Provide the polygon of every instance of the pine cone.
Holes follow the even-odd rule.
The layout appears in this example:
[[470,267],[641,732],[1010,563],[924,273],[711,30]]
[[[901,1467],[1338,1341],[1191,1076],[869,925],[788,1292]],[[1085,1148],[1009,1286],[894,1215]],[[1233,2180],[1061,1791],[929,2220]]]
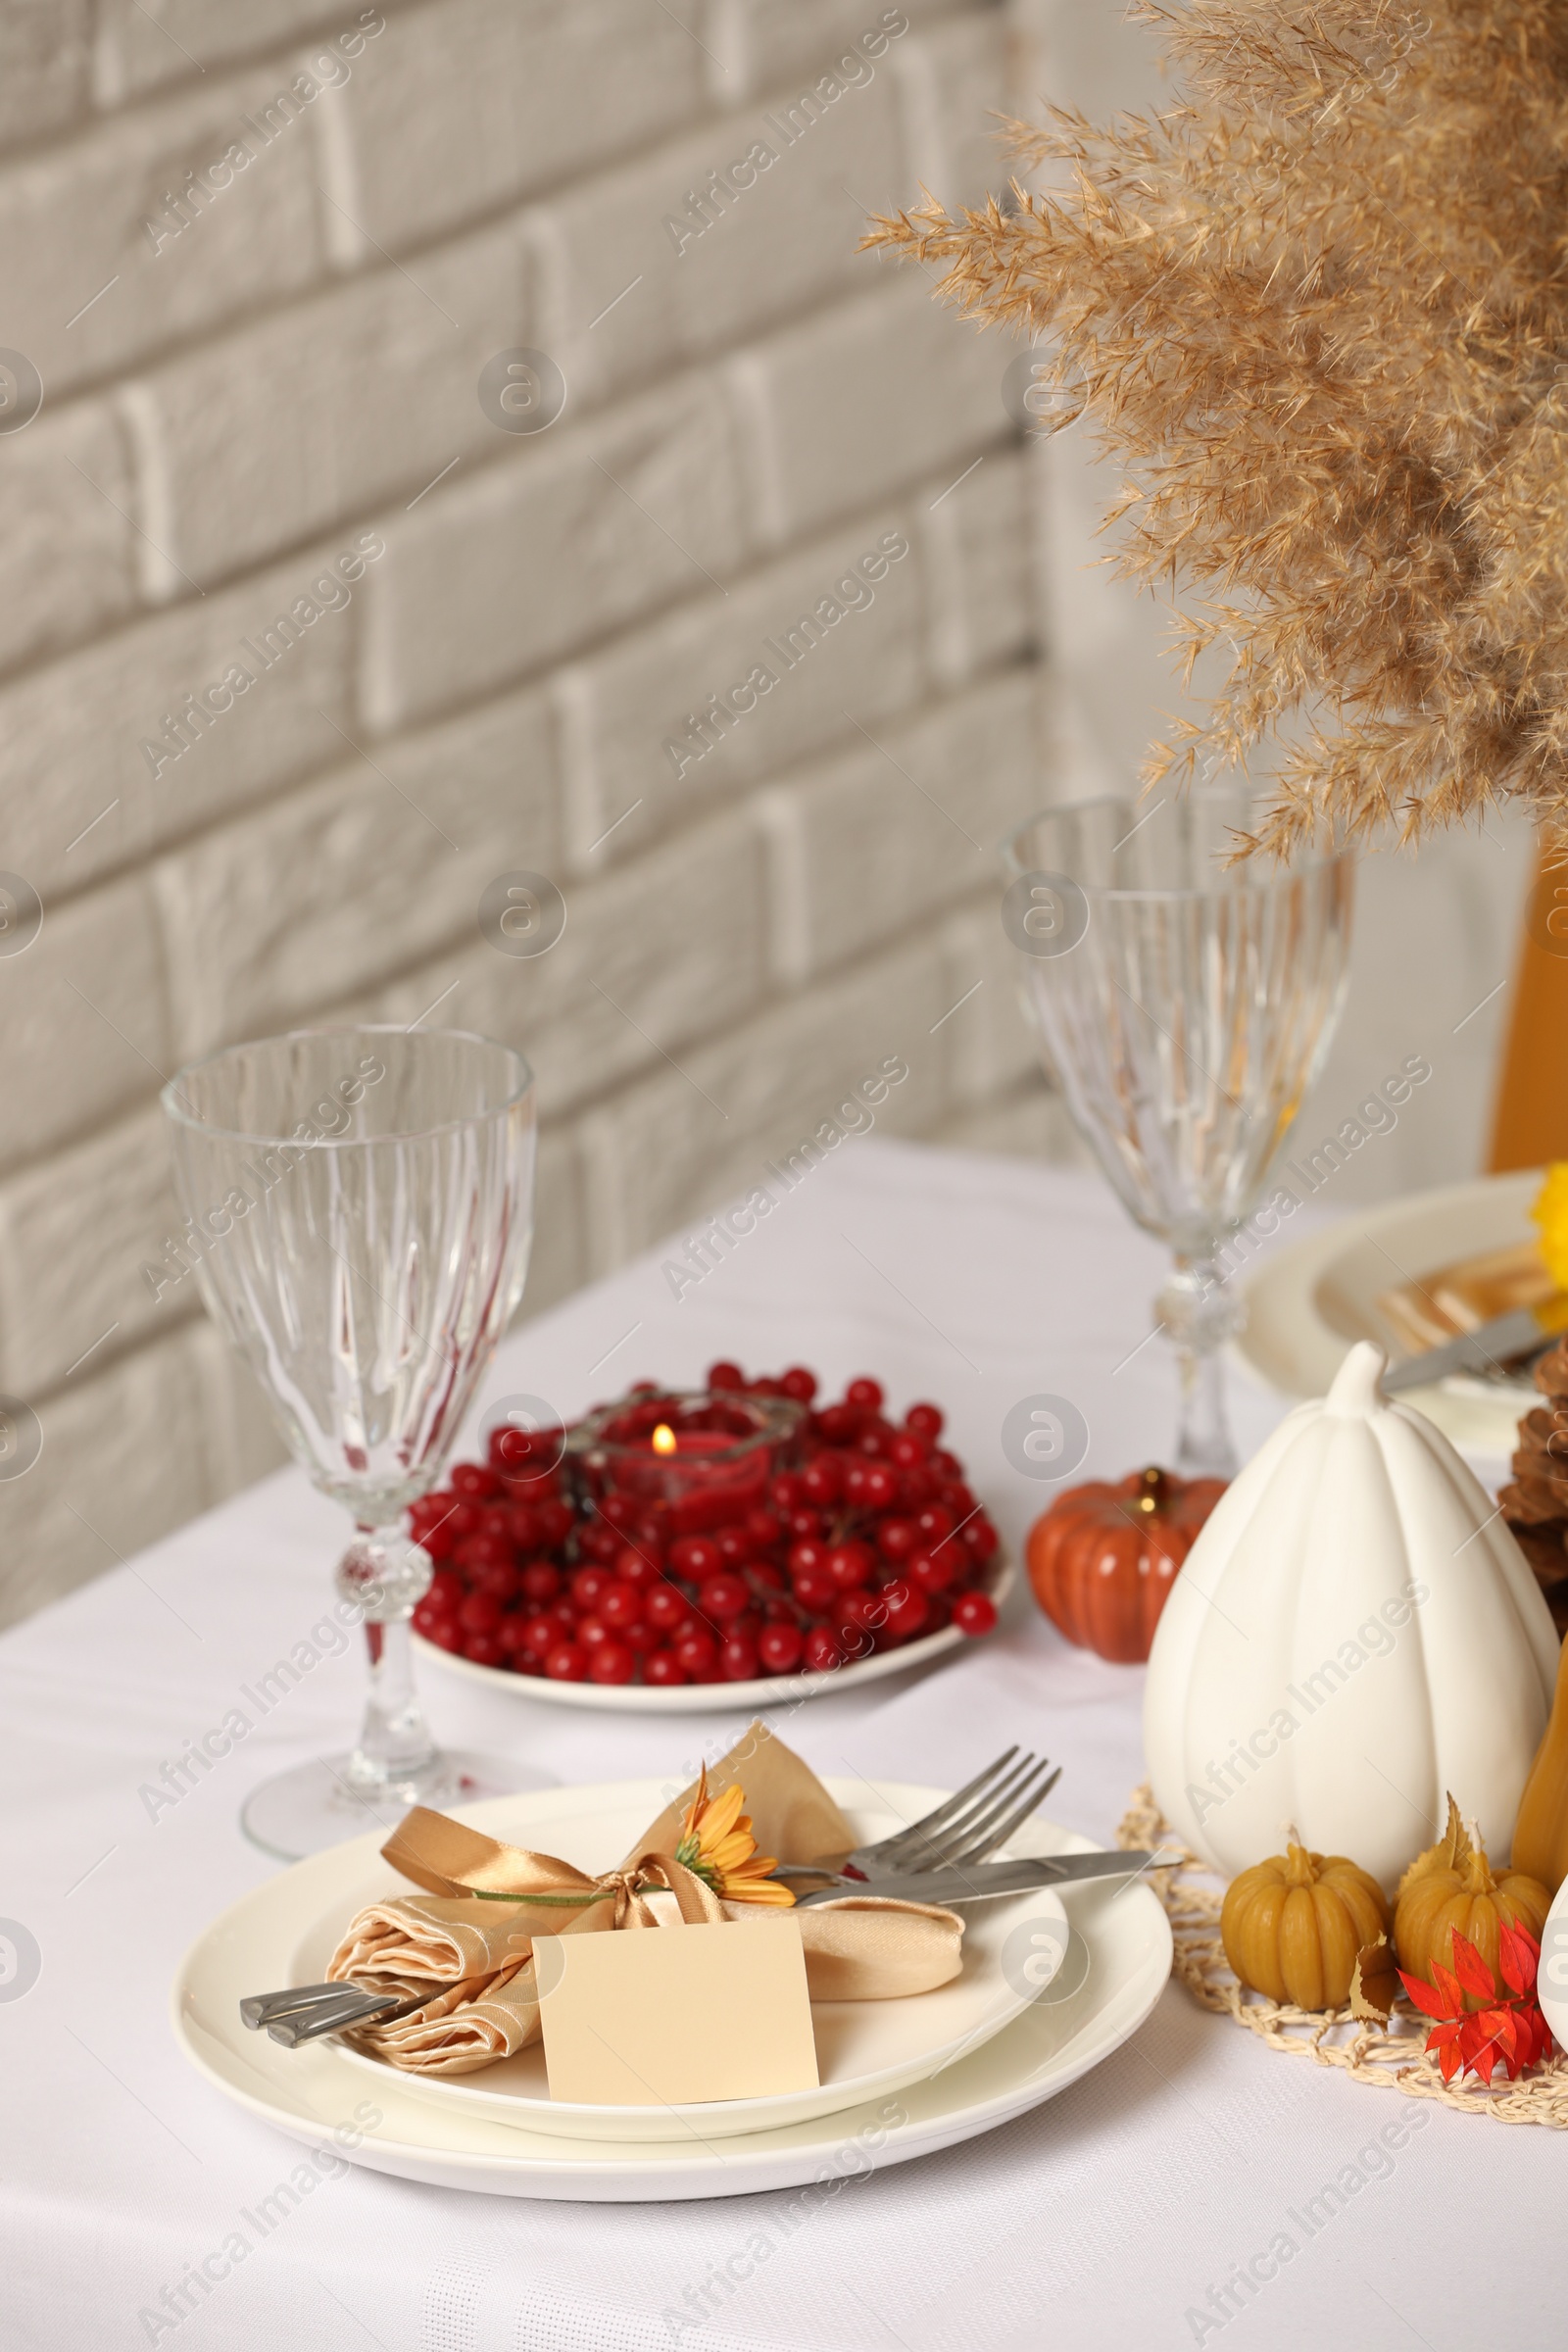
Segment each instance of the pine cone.
[[1511,1458],[1515,1481],[1501,1490],[1498,1502],[1546,1597],[1559,1633],[1568,1633],[1568,1341],[1561,1341],[1537,1361],[1533,1380],[1547,1401],[1525,1415],[1518,1426],[1519,1446]]

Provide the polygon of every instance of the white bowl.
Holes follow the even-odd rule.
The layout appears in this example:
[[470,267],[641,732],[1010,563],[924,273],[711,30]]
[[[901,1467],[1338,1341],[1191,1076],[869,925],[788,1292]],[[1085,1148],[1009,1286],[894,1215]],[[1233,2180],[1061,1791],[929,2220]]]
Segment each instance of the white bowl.
[[[738,1682],[665,1687],[559,1682],[475,1663],[414,1635],[423,1655],[449,1669],[509,1694],[585,1709],[677,1714],[760,1709],[852,1687],[931,1663],[971,1639],[950,1624],[937,1632],[825,1673],[803,1671]],[[1014,1565],[999,1550],[984,1589],[1000,1610],[1014,1581]]]

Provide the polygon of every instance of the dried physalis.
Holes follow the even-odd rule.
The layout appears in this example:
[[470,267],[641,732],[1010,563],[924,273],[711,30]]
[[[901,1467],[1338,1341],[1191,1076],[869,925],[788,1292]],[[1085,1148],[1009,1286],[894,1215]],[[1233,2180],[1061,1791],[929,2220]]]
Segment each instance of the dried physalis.
[[1350,1983],[1348,2004],[1352,2016],[1359,2020],[1387,2025],[1400,1988],[1394,1951],[1387,1935],[1380,1933],[1373,1942],[1363,1946],[1357,1955]]

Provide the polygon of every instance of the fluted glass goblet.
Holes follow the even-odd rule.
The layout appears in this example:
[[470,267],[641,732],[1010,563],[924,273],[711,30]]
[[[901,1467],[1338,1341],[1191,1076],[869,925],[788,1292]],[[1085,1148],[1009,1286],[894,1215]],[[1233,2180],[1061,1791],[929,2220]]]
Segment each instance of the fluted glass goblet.
[[250,1794],[242,1819],[254,1841],[288,1858],[315,1851],[421,1803],[433,1804],[533,1785],[538,1777],[493,1758],[442,1753],[430,1735],[414,1686],[409,1620],[432,1578],[432,1559],[402,1528],[406,1507],[432,1488],[523,1289],[531,1238],[535,1134],[533,1074],[511,1048],[467,1033],[369,1026],[304,1031],[226,1049],[181,1071],[162,1092],[197,1279],[208,1310],[253,1372],[279,1433],[318,1488],[351,1513],[357,1531],[335,1573],[340,1621],[365,1624],[370,1692],[357,1747],[270,1779]]
[[1108,796],[1037,813],[1004,847],[1011,882],[1003,900],[1004,926],[1020,952],[1028,1011],[1073,1120],[1131,1217],[1171,1246],[1175,1266],[1155,1312],[1178,1351],[1181,1392],[1175,1465],[1182,1475],[1231,1477],[1238,1466],[1225,1405],[1221,1347],[1242,1325],[1239,1231],[1258,1206],[1307,1091],[1322,1065],[1344,1002],[1352,902],[1353,860],[1348,851],[1309,857],[1287,868],[1226,861],[1256,813],[1247,791],[1204,789],[1147,808]]

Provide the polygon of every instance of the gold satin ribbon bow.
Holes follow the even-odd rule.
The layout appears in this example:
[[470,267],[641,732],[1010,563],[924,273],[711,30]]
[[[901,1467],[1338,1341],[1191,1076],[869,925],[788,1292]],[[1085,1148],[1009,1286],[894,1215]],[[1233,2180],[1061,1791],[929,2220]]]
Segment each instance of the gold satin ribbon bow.
[[718,1897],[703,1879],[670,1854],[648,1850],[629,1865],[590,1878],[560,1858],[505,1844],[429,1809],[415,1807],[382,1848],[383,1857],[398,1871],[429,1893],[509,1903],[521,1907],[581,1913],[591,1906],[613,1901],[613,1913],[591,1923],[618,1929],[652,1927],[661,1924],[645,1896],[650,1886],[668,1889],[685,1924],[722,1924],[726,1916]]

